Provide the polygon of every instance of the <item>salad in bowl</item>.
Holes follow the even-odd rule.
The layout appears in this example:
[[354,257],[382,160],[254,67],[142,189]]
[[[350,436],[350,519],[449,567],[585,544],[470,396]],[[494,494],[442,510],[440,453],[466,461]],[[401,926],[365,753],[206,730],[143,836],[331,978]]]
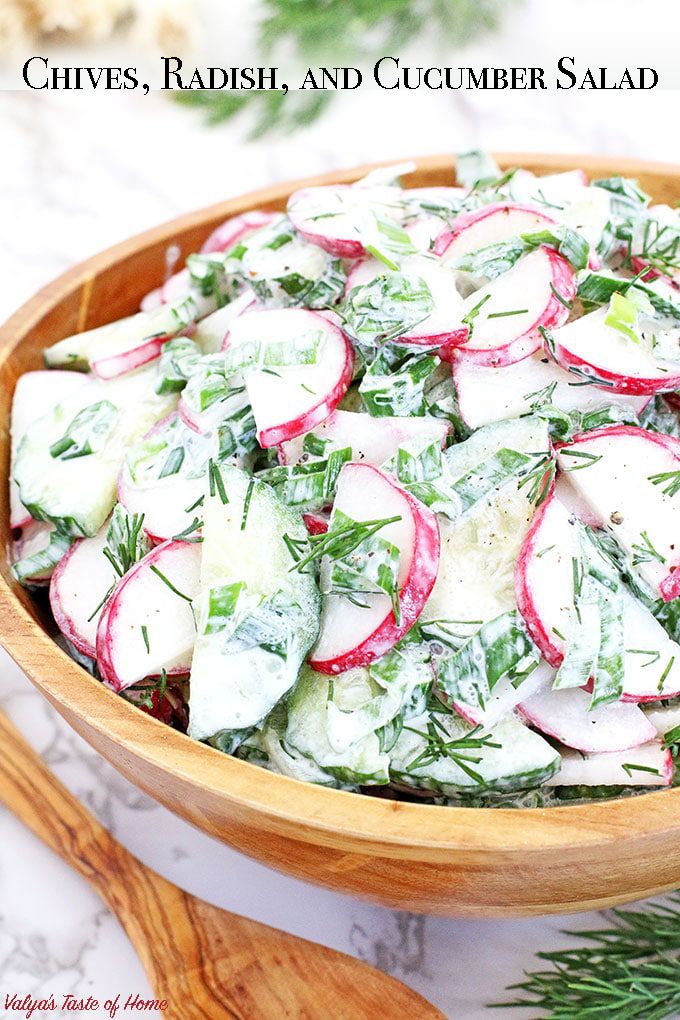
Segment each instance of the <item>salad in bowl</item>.
[[680,722],[680,216],[622,176],[590,181],[579,170],[540,176],[519,168],[503,173],[481,152],[459,156],[455,187],[407,188],[409,165],[373,172],[356,184],[307,188],[291,195],[286,212],[253,211],[224,222],[129,318],[59,340],[44,351],[46,369],[21,375],[12,402],[11,511],[13,576],[50,604],[58,642],[101,682],[144,711],[223,752],[302,781],[385,796],[478,806],[541,805],[619,795],[672,785]]

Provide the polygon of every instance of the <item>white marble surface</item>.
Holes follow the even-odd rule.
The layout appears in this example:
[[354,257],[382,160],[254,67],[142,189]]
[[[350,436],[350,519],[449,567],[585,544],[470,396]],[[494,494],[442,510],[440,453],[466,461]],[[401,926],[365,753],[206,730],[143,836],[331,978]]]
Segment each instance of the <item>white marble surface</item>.
[[[607,94],[594,96],[551,95],[502,97],[480,93],[456,98],[378,93],[341,97],[328,121],[292,139],[244,145],[239,127],[205,130],[196,117],[161,98],[3,92],[0,103],[0,319],[39,286],[78,259],[175,214],[271,181],[355,162],[483,144],[490,147],[563,151],[602,151],[680,161],[680,135],[663,127],[674,122],[675,92],[640,97]],[[480,922],[433,919],[391,912],[311,887],[269,871],[204,836],[138,792],[68,729],[3,654],[0,658],[0,702],[55,772],[130,850],[174,882],[212,902],[357,955],[395,974],[435,1002],[453,1020],[482,1020],[485,1003],[499,999],[504,987],[531,965],[533,951],[562,945],[564,919]],[[0,1012],[7,992],[95,994],[99,999],[116,992],[149,991],[142,970],[119,927],[87,887],[0,808]],[[583,915],[569,922],[575,928],[600,923],[599,916]]]

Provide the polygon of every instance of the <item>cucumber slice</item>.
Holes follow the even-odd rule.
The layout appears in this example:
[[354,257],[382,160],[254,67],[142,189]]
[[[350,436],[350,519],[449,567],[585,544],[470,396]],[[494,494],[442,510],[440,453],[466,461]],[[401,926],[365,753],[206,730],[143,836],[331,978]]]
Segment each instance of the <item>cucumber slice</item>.
[[205,498],[200,593],[195,605],[198,631],[191,674],[189,735],[205,741],[219,734],[258,725],[296,681],[300,666],[318,633],[321,599],[315,582],[309,575],[291,571],[292,560],[283,535],[299,541],[306,538],[306,529],[300,516],[281,503],[268,486],[251,478],[236,467],[213,465],[210,471],[210,488]]
[[40,371],[24,373],[17,381],[12,402],[11,423],[10,518],[10,528],[22,528],[30,522],[30,516],[21,503],[18,488],[14,479],[14,468],[18,447],[25,433],[37,416],[45,413],[82,385],[84,380],[80,374],[72,372]]
[[158,357],[164,341],[181,332],[195,321],[215,310],[215,299],[193,292],[177,303],[163,305],[150,313],[140,312],[130,317],[65,338],[45,350],[44,359],[48,368],[67,368],[85,371],[91,370],[102,379],[110,379],[137,369]]
[[152,367],[115,381],[103,382],[92,377],[86,378],[81,386],[43,417],[36,420],[26,432],[17,452],[14,477],[19,487],[21,500],[35,519],[53,522],[76,537],[96,535],[115,504],[117,479],[127,448],[175,407],[176,394],[155,394],[156,368]]
[[[355,728],[351,718],[379,695],[379,688],[366,669],[353,669],[333,679],[318,673],[305,666],[288,701],[288,719],[285,742],[312,761],[320,768],[342,782],[361,785],[386,785],[389,780],[389,757],[381,748],[381,740],[376,732],[366,732],[364,717]],[[342,725],[338,725],[339,713],[347,713],[351,719]]]
[[462,792],[507,792],[535,787],[547,782],[559,769],[561,755],[540,736],[525,727],[512,715],[505,717],[490,731],[477,732],[457,716],[439,712],[435,714],[425,713],[405,726],[392,752],[390,771],[393,780],[403,786],[439,792],[445,796],[454,796]]
[[[486,500],[475,505],[474,510],[455,521],[439,518],[441,545],[439,572],[434,588],[420,618],[421,622],[445,621],[458,629],[463,625],[464,634],[471,635],[483,624],[515,608],[514,581],[515,561],[534,512],[534,504],[530,497],[529,486],[518,488],[512,481],[496,491],[492,491]],[[534,417],[490,425],[480,430],[463,443],[448,450],[445,455],[453,478],[459,478],[491,457],[501,449],[509,449],[524,453],[547,453],[549,445],[547,424]]]
[[[279,704],[270,715],[259,734],[259,742],[267,758],[266,767],[270,770],[294,779],[334,788],[356,789],[355,785],[343,784],[331,774],[323,770],[312,760],[287,743],[285,739],[288,717],[285,705]],[[239,751],[240,757],[245,746],[244,743]]]

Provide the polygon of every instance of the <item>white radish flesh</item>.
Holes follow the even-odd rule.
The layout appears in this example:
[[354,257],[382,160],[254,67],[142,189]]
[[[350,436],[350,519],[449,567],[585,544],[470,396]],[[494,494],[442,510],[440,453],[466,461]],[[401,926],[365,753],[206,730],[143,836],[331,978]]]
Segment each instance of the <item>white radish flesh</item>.
[[315,312],[299,309],[255,311],[241,316],[233,322],[227,338],[227,352],[261,341],[288,341],[293,345],[300,338],[313,334],[320,334],[321,340],[316,363],[276,368],[274,373],[253,367],[244,369],[243,376],[257,426],[258,441],[262,447],[271,447],[308,432],[329,416],[343,397],[351,381],[353,368],[353,350],[343,332],[326,318]]
[[631,750],[600,754],[584,755],[575,751],[563,751],[561,769],[545,784],[552,787],[574,786],[667,786],[672,783],[674,768],[671,752],[663,748],[660,742],[651,742]]
[[195,637],[195,626],[191,603],[198,593],[201,551],[198,544],[170,541],[155,548],[133,567],[118,584],[99,622],[96,645],[97,660],[102,679],[116,691],[121,691],[147,677],[160,674],[164,670],[169,674],[185,674],[190,670]]
[[95,658],[97,629],[107,596],[119,578],[111,563],[105,555],[107,529],[106,525],[97,536],[77,541],[55,569],[50,586],[50,604],[57,625],[66,638],[84,655]]
[[[468,337],[468,328],[461,323],[464,302],[456,287],[457,273],[432,255],[414,255],[401,260],[399,272],[410,279],[420,279],[427,285],[435,305],[429,316],[398,338],[400,344],[454,346],[464,343]],[[369,284],[376,278],[390,273],[382,263],[372,257],[358,263],[348,276],[346,290],[347,295],[355,288]]]
[[[530,634],[546,659],[556,668],[562,664],[565,648],[575,624],[573,581],[573,562],[579,553],[575,521],[554,495],[547,499],[535,517],[516,563],[516,589],[517,605],[523,616]],[[624,589],[623,594],[624,667],[623,700],[637,702],[657,700],[680,694],[680,647],[669,637],[650,611]]]
[[485,247],[515,238],[522,234],[540,231],[555,224],[555,219],[538,206],[524,205],[517,203],[494,203],[458,216],[451,227],[446,229],[437,239],[434,250],[436,254],[442,256],[447,263],[454,264],[465,255]]
[[[375,418],[366,413],[336,410],[313,431],[314,436],[329,443],[328,450],[351,448],[353,460],[378,467],[395,454],[401,444],[413,440],[432,438],[443,444],[450,427],[443,419],[428,418],[386,417]],[[291,465],[302,462],[305,457],[303,436],[281,444],[280,459],[282,464]]]
[[469,339],[464,346],[456,349],[454,356],[470,360],[476,365],[499,367],[515,363],[539,350],[542,344],[541,328],[551,329],[565,322],[569,313],[564,303],[572,300],[575,292],[575,277],[569,263],[553,249],[543,247],[523,257],[509,270],[464,300],[462,319],[471,323]]
[[454,353],[452,359],[453,376],[461,416],[470,429],[475,429],[490,422],[517,417],[529,413],[542,392],[550,394],[548,402],[563,410],[591,411],[614,403],[624,411],[639,413],[647,402],[645,397],[619,395],[593,385],[579,385],[575,377],[550,360],[543,352],[538,352],[518,362],[501,367],[484,367]]
[[367,607],[358,606],[343,595],[326,596],[319,639],[309,659],[312,667],[321,672],[332,674],[340,673],[354,666],[368,665],[390,650],[411,627],[422,610],[435,582],[439,560],[439,534],[435,515],[381,472],[369,465],[348,464],[341,471],[334,507],[355,522],[397,517],[396,521],[383,527],[378,533],[381,538],[396,545],[400,552],[398,580],[402,620],[397,624],[389,595],[379,594],[366,596]]
[[624,703],[616,703],[590,708],[590,695],[582,689],[575,688],[560,690],[549,690],[533,694],[519,703],[519,712],[527,723],[571,748],[587,753],[613,752],[635,747],[655,739],[657,731],[637,705]]
[[680,364],[656,359],[643,344],[635,342],[615,328],[606,324],[608,309],[602,308],[574,320],[551,333],[549,340],[549,349],[555,360],[578,380],[585,380],[608,388],[611,392],[639,396],[680,389]]
[[558,449],[558,464],[568,474],[570,482],[595,515],[601,520],[630,558],[640,577],[667,602],[680,596],[680,499],[677,494],[677,481],[680,476],[680,440],[631,426],[611,426],[589,433]]
[[365,244],[367,236],[372,232],[372,221],[378,216],[387,220],[394,220],[401,194],[398,188],[388,187],[356,187],[339,185],[304,189],[294,193],[288,201],[288,215],[296,230],[309,241],[330,253],[342,258],[358,258],[366,254]]

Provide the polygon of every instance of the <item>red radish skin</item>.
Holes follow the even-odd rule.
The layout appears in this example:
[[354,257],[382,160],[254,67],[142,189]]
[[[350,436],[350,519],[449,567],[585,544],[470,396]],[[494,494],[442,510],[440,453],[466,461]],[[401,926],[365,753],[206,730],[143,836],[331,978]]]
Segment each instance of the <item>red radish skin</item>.
[[[324,659],[316,658],[313,650],[309,661],[313,669],[324,674],[334,675],[355,667],[367,666],[388,652],[410,629],[418,618],[435,584],[439,564],[440,542],[439,530],[435,514],[372,465],[353,464],[345,466],[344,471],[349,468],[358,474],[364,472],[374,472],[400,493],[412,517],[414,526],[414,538],[410,564],[407,575],[400,589],[401,621],[398,625],[392,609],[372,632],[354,647],[332,657]],[[360,476],[356,483],[362,485]]]
[[[227,220],[213,231],[204,243],[200,250],[202,254],[224,253],[248,236],[279,218],[281,214],[253,211]],[[145,312],[153,311],[165,304],[182,298],[190,289],[190,275],[188,269],[184,268],[170,277],[164,284],[147,294],[141,303],[140,309]]]
[[[520,702],[517,707],[519,714],[530,726],[568,746],[585,753],[607,753],[631,749],[653,741],[657,736],[655,728],[640,709],[633,704],[620,702],[590,710],[590,698],[587,692],[580,689],[547,692]],[[612,720],[607,732],[608,717]]]
[[[635,376],[618,373],[598,364],[593,360],[571,350],[560,340],[559,333],[551,335],[550,344],[545,346],[546,354],[565,370],[574,370],[592,377],[594,384],[600,384],[600,388],[613,393],[635,396],[653,396],[658,393],[664,394],[668,391],[680,389],[680,373],[660,372],[658,376]],[[546,328],[559,328],[555,326]]]
[[255,210],[229,219],[215,229],[209,236],[201,247],[201,254],[221,253],[226,252],[248,236],[267,226],[275,220],[280,218],[282,214]]
[[299,206],[307,201],[312,189],[316,192],[323,190],[335,193],[351,193],[354,189],[348,185],[338,185],[325,188],[305,189],[296,192],[290,197],[288,205],[288,215],[296,231],[307,240],[333,255],[340,258],[357,259],[363,257],[366,253],[363,243],[358,239],[345,236],[328,236],[318,232],[308,225],[310,221],[299,211]]
[[[462,345],[466,343],[469,337],[469,327],[458,323],[452,323],[451,328],[445,331],[434,334],[418,333],[418,326],[415,327],[416,332],[401,334],[398,339],[399,344],[418,346],[425,346],[429,348],[445,348],[449,350]],[[345,297],[356,285],[356,279],[366,260],[362,258],[352,269],[348,275],[345,290]]]
[[52,576],[49,591],[50,606],[56,623],[62,634],[75,646],[78,651],[94,660],[96,656],[96,649],[90,642],[85,639],[75,627],[71,616],[65,612],[60,598],[59,589],[63,576],[68,569],[74,553],[83,540],[78,540],[71,548],[57,566]]
[[[314,311],[304,310],[304,314],[317,320],[325,332],[330,334],[343,348],[344,359],[340,373],[329,390],[318,400],[312,404],[302,413],[286,421],[258,429],[257,436],[258,441],[263,448],[274,447],[310,431],[325,420],[335,409],[345,394],[353,378],[354,362],[354,349],[342,329],[326,317]],[[231,330],[225,340],[225,349],[229,349]],[[298,309],[288,310],[297,313],[303,311]],[[265,311],[260,313],[264,316],[272,313]],[[246,372],[246,388],[248,384]],[[187,425],[193,427],[188,420]],[[283,314],[277,311],[273,314]]]
[[[149,572],[152,565],[163,572],[168,557],[189,554],[195,557],[196,585],[197,587],[200,555],[200,549],[191,543],[172,540],[163,543],[155,548],[136,564],[119,582],[105,607],[99,622],[97,633],[96,652],[98,668],[103,681],[115,691],[119,692],[145,678],[143,674],[131,680],[124,680],[118,674],[116,659],[116,644],[124,638],[117,638],[114,628],[121,619],[125,607],[124,600],[129,597],[129,588],[134,585]],[[191,664],[190,660],[165,667],[168,676],[186,675],[190,672]],[[139,607],[139,616],[140,626],[149,607],[148,603],[143,602]],[[189,605],[180,596],[175,596],[180,604]],[[153,575],[162,586],[165,582]],[[151,669],[148,675],[153,676],[155,672]]]
[[[569,443],[556,443],[554,448],[558,451],[580,443],[602,438],[609,438],[619,436],[629,436],[635,438],[644,438],[644,442],[651,442],[663,448],[678,462],[678,470],[680,470],[680,439],[661,433],[649,432],[636,426],[624,425],[602,427],[587,433],[576,434]],[[669,602],[680,596],[680,551],[677,562],[669,564],[669,574],[659,583],[659,593],[665,602]]]
[[531,593],[528,578],[528,569],[535,553],[536,542],[545,516],[554,498],[555,488],[553,483],[545,500],[535,513],[516,562],[515,571],[515,592],[518,609],[524,620],[531,637],[548,663],[555,668],[559,668],[563,659],[563,652],[554,642],[536,611],[534,598]]
[[448,354],[445,347],[439,355],[446,360],[451,360],[455,357],[488,367],[503,367],[520,361],[540,350],[543,341],[540,329],[555,329],[564,324],[569,316],[569,309],[556,297],[555,290],[568,302],[572,301],[576,292],[576,279],[572,267],[558,252],[544,245],[539,251],[544,251],[550,262],[552,289],[545,305],[529,328],[494,348],[474,348],[474,332],[468,344],[450,350]]
[[94,360],[90,363],[92,371],[99,379],[110,380],[131,372],[159,358],[164,344],[171,338],[169,334],[147,339],[140,345],[122,353]]
[[[67,609],[67,592],[69,584],[73,589],[73,583],[68,576],[72,569],[83,571],[83,567],[76,566],[81,552],[87,548],[86,543],[92,544],[95,540],[90,539],[80,539],[75,542],[55,568],[50,583],[50,606],[56,623],[62,633],[77,650],[91,659],[97,659],[97,650],[85,630],[85,624],[80,624]],[[110,572],[110,578],[103,581],[102,591],[95,591],[95,599],[97,603],[108,590],[108,586],[115,581],[116,575],[112,566],[104,569],[105,574]],[[104,610],[105,602],[93,618],[92,626],[95,631]],[[95,553],[102,558],[102,566],[105,562],[101,547],[95,549]],[[90,559],[90,570],[97,566]],[[82,585],[77,585],[80,591]]]
[[325,516],[320,513],[309,512],[302,515],[307,530],[310,535],[318,535],[327,533],[329,525],[329,516]]
[[[519,232],[526,233],[539,230],[544,226],[556,226],[556,220],[537,207],[528,204],[512,203],[494,203],[460,215],[455,220],[452,227],[447,227],[435,240],[434,253],[439,256],[453,255],[448,250],[453,246],[459,246],[458,242],[470,231],[470,245],[460,245],[460,256],[490,244],[516,237]],[[486,230],[490,227],[492,222],[497,232],[497,236],[480,244],[473,241],[476,228],[483,224]],[[526,227],[521,231],[514,229],[508,230],[506,224],[512,214],[525,215],[527,222]],[[531,220],[537,221],[532,227]]]

